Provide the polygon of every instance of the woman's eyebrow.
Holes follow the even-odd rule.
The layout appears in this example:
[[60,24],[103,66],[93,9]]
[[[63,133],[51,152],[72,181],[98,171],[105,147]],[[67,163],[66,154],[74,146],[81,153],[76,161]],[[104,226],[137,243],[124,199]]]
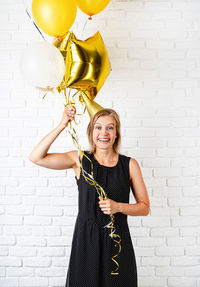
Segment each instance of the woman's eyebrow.
[[[107,124],[105,125],[113,125],[114,127],[114,123],[109,123]],[[102,124],[97,122],[96,121],[95,125],[98,124]]]

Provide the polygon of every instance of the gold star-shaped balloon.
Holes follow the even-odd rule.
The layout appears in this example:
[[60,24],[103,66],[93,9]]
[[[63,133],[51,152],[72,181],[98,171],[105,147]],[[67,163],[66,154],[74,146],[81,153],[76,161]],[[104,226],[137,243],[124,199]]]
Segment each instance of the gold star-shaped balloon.
[[96,32],[93,36],[89,38],[84,41],[78,40],[72,32],[69,32],[65,37],[61,39],[60,44],[58,39],[53,43],[62,53],[66,63],[65,80],[65,86],[67,87],[76,89],[85,92],[90,100],[93,100],[103,85],[111,69],[110,61],[109,60],[107,51],[102,38],[99,32]]

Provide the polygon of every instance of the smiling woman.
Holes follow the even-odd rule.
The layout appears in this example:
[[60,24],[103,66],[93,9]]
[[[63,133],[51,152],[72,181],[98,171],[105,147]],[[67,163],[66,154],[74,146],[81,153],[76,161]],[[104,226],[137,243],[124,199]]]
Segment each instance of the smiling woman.
[[[42,139],[40,143],[34,148],[29,157],[32,162],[41,166],[54,169],[65,169],[72,168],[76,176],[79,194],[79,209],[74,231],[70,258],[65,287],[103,287],[107,286],[112,287],[119,287],[123,286],[132,287],[137,287],[137,272],[136,263],[133,246],[127,221],[127,215],[135,216],[142,215],[147,215],[149,212],[149,200],[147,192],[139,165],[135,159],[126,156],[119,153],[121,138],[119,117],[115,111],[111,109],[104,109],[96,113],[94,117],[91,119],[87,129],[90,151],[83,151],[91,161],[93,165],[94,180],[106,191],[107,199],[98,197],[94,186],[89,185],[80,171],[80,163],[77,150],[65,153],[48,153],[48,149],[54,141],[67,125],[69,121],[73,120],[76,112],[75,107],[66,107],[61,121],[57,127]],[[115,223],[116,233],[120,235],[121,241],[121,250],[116,260],[118,262],[117,266],[111,259],[114,254],[118,253],[112,241],[109,237],[109,231],[104,228],[110,221],[110,214],[115,215]],[[91,165],[87,158],[83,156],[82,163],[84,169],[90,173]],[[131,188],[136,201],[135,205],[129,203],[129,197]]]

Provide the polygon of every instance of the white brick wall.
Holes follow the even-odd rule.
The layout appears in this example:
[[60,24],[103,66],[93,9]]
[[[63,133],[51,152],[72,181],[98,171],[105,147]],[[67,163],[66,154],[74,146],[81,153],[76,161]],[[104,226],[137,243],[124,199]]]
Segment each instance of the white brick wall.
[[[123,143],[121,152],[137,159],[141,165],[151,200],[151,214],[147,217],[128,218],[132,238],[137,258],[140,287],[200,287],[200,281],[200,156],[200,22],[199,18],[200,4],[199,0],[147,0],[121,1],[111,0],[109,6],[101,13],[88,22],[84,31],[82,32],[87,17],[80,12],[72,29],[78,37],[85,38],[100,30],[108,50],[112,68],[112,72],[95,100],[105,107],[112,107],[118,111],[122,120]],[[77,192],[73,172],[69,171],[54,171],[35,166],[26,158],[36,143],[58,123],[62,113],[64,100],[60,94],[50,94],[43,100],[41,94],[25,83],[19,72],[19,59],[26,45],[42,39],[29,20],[25,12],[25,6],[31,7],[31,0],[0,0],[0,88],[1,92],[0,119],[0,287],[59,287],[64,286],[71,246],[72,235],[77,212]],[[65,151],[74,148],[70,138],[64,131],[50,149],[53,151]],[[82,129],[77,128],[83,148],[87,146],[85,134],[88,118],[85,114]],[[47,36],[49,43],[53,39]]]

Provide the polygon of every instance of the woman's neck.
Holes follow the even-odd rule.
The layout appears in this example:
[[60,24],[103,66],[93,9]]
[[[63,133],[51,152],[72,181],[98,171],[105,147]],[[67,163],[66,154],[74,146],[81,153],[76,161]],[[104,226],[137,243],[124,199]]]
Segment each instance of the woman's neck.
[[94,153],[95,158],[100,162],[106,164],[112,163],[117,161],[118,157],[118,154],[113,150],[107,151],[109,150],[101,150],[97,149]]

